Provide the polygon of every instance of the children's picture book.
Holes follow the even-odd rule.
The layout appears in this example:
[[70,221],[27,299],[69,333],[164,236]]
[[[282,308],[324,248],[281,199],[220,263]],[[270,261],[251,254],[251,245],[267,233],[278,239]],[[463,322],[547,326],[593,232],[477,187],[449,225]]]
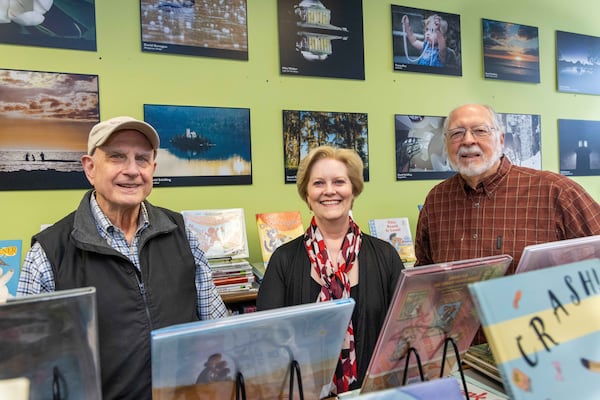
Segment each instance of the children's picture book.
[[484,282],[472,283],[469,287],[495,360],[499,368],[507,395],[513,400],[554,399],[597,399],[600,392],[600,316],[600,259],[590,259],[534,271],[512,275]]
[[521,273],[550,267],[593,258],[600,258],[600,234],[594,236],[582,237],[526,246],[524,249],[515,273]]
[[24,379],[30,382],[29,389],[30,399],[84,399],[101,400],[100,376],[96,308],[96,290],[92,287],[87,287],[19,297],[9,299],[7,303],[0,305],[0,381],[15,379]]
[[[239,376],[243,378],[245,392],[248,399],[277,399],[288,398],[290,393],[290,373],[295,370],[291,365],[297,365],[305,399],[319,399],[328,395],[344,337],[355,304],[353,299],[349,298],[287,307],[177,325],[156,330],[151,333],[153,400],[171,400],[187,398],[232,399],[238,388]],[[298,381],[294,373],[294,392],[297,399]]]
[[369,220],[369,227],[371,235],[386,241],[390,243],[398,252],[403,262],[408,263],[414,263],[416,260],[414,245],[411,232],[408,218],[404,217],[399,217],[395,218],[375,219]]
[[304,229],[301,215],[299,211],[285,211],[281,212],[256,213],[256,222],[262,257],[264,264],[267,265],[271,255],[277,247],[303,234],[305,230]]
[[0,240],[0,304],[6,302],[7,299],[15,297],[20,273],[22,240]]
[[207,258],[212,259],[248,258],[249,254],[244,211],[242,208],[230,208],[228,209],[215,209],[185,210],[181,212],[187,225],[196,233],[201,246],[205,253]]
[[[386,389],[421,380],[417,359],[417,355],[422,367],[423,381],[439,378],[442,372],[448,376],[457,365],[453,346],[447,344],[447,339],[452,339],[460,355],[467,351],[480,325],[468,288],[468,284],[503,276],[513,259],[508,254],[429,265],[402,271],[363,382],[361,393]],[[444,349],[447,346],[445,362],[442,366]]]

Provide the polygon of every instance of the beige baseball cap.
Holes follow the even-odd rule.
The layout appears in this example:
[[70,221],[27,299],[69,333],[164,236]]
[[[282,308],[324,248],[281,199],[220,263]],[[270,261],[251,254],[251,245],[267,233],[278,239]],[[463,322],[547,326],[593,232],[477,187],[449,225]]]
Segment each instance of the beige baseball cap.
[[88,154],[91,155],[95,149],[105,143],[113,133],[123,130],[135,130],[145,135],[151,144],[153,149],[156,150],[159,148],[160,142],[159,136],[155,129],[147,123],[128,116],[119,116],[97,123],[99,124],[94,125],[89,134],[88,141]]

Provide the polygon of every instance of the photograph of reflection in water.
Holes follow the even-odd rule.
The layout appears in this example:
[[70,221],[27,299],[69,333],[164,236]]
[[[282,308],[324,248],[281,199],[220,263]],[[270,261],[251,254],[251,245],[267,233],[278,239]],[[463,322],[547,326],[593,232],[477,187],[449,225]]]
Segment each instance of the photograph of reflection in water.
[[489,79],[495,79],[535,83],[540,83],[539,48],[538,28],[518,24],[482,19],[484,64],[484,78]]
[[252,184],[252,170],[250,124],[250,110],[246,108],[228,108],[193,106],[160,105],[144,104],[144,120],[153,126],[159,134],[161,144],[157,156],[157,167],[154,177],[154,185],[159,187],[178,186],[239,185]]
[[280,73],[286,75],[294,75],[365,80],[362,0],[278,0],[278,22],[280,65]]
[[17,70],[0,69],[0,151],[0,190],[40,190],[75,189],[91,187],[85,176],[80,160],[82,155],[86,153],[88,134],[94,124],[99,121],[99,108],[98,75],[90,75]]
[[243,60],[248,60],[247,13],[246,0],[220,0],[217,6],[213,0],[140,0],[140,10],[142,51],[188,55]]
[[589,36],[580,34],[557,31],[556,36],[557,71],[558,91],[564,92],[600,95],[600,61],[598,55],[598,49],[600,46],[600,37]]

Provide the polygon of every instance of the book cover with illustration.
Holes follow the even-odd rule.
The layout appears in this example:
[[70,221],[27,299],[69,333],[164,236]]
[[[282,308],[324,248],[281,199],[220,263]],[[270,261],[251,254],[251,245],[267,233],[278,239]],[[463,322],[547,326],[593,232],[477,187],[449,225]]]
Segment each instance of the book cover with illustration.
[[80,399],[101,400],[100,374],[97,329],[96,302],[96,288],[89,287],[18,297],[0,305],[0,381],[14,379],[24,379],[30,382],[29,393],[31,399]]
[[256,222],[262,257],[264,264],[266,265],[275,249],[281,245],[305,233],[302,221],[301,215],[299,211],[285,211],[281,212],[256,213]]
[[7,299],[15,297],[20,273],[22,241],[20,240],[0,240],[0,303],[4,303]]
[[187,225],[196,233],[201,247],[205,253],[206,257],[210,259],[224,259],[245,258],[249,257],[249,251],[246,230],[244,210],[241,208],[230,208],[228,209],[215,209],[185,210],[181,212]]
[[593,258],[600,258],[600,235],[590,236],[549,242],[540,244],[530,245],[525,247],[515,273],[521,273],[564,264],[580,261]]
[[468,288],[468,284],[503,276],[512,261],[512,257],[508,255],[500,255],[424,266],[417,268],[403,270],[400,277],[390,306],[382,328],[361,389],[362,393],[380,390],[403,385],[407,359],[410,361],[406,373],[406,383],[413,383],[420,380],[420,376],[415,351],[421,362],[424,380],[438,379],[442,371],[448,376],[456,366],[453,345],[448,345],[446,363],[442,366],[443,353],[447,338],[452,338],[460,354],[464,353],[469,347],[480,325]]
[[399,217],[397,218],[373,219],[369,220],[369,224],[370,234],[388,242],[393,245],[398,252],[403,262],[414,263],[416,260],[414,245],[411,232],[408,218],[404,217]]
[[[172,326],[155,330],[151,333],[153,400],[197,399],[234,399],[238,374],[243,377],[246,396],[250,399],[280,399],[289,397],[290,373],[292,362],[297,361],[305,399],[319,399],[328,395],[344,337],[355,304],[353,299],[342,299],[325,302],[306,304]],[[293,390],[297,399],[298,382],[295,376]]]
[[475,283],[469,286],[480,316],[484,331],[501,374],[506,392],[512,400],[553,400],[574,398],[579,399],[597,399],[600,391],[600,312],[600,259],[591,259],[513,275],[489,281]]

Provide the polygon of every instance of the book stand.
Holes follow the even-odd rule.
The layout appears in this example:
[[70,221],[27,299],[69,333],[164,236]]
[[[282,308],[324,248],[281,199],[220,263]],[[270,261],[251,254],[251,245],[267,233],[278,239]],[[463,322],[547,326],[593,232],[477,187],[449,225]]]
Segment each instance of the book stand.
[[[301,375],[300,366],[297,360],[292,360],[290,364],[290,374],[289,378],[290,382],[289,387],[289,400],[293,400],[294,386],[294,372],[298,382],[298,386],[299,396],[300,400],[304,400],[304,396]],[[243,375],[241,372],[237,372],[236,377],[236,381],[235,385],[236,391],[236,400],[246,400],[245,383]],[[58,399],[54,398],[53,400],[60,400],[60,396]]]
[[[440,374],[440,378],[444,377],[444,370],[447,352],[448,344],[452,344],[457,361],[458,366],[463,388],[465,394],[466,400],[469,400],[468,390],[463,370],[459,352],[456,343],[453,338],[447,337],[444,341],[444,347],[442,355],[442,361]],[[403,376],[402,385],[406,384],[409,363],[411,354],[414,354],[416,359],[417,365],[419,372],[421,381],[424,381],[424,378],[421,360],[417,350],[413,347],[410,347],[407,354]]]

